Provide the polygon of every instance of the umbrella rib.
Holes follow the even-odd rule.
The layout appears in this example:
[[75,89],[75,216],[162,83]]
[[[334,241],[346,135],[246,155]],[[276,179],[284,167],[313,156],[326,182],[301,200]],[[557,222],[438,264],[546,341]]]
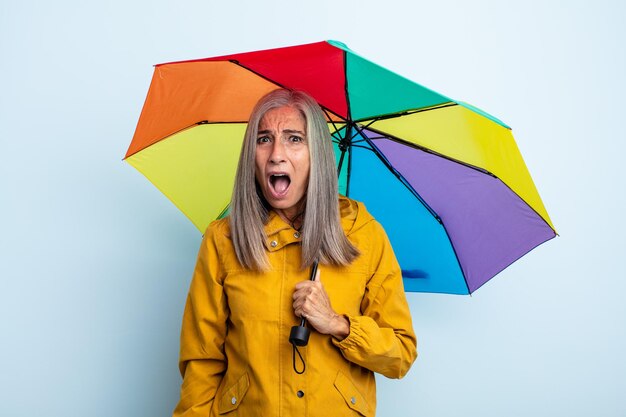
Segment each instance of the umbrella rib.
[[[369,147],[361,145],[352,145],[352,147],[363,149],[371,151],[373,150]],[[362,142],[364,141],[360,141],[358,142]]]
[[247,70],[271,83],[283,88],[287,89],[287,87],[275,81],[256,71],[240,63],[238,60],[231,59],[227,61],[230,62],[246,70]]
[[[351,175],[352,167],[352,155],[353,153],[351,147],[352,149],[351,139],[348,143],[347,152],[348,150],[348,165],[346,173],[346,196],[348,196],[349,198],[350,192]],[[346,128],[348,128],[348,124]]]
[[423,205],[431,214],[443,228],[451,247],[460,269],[461,274],[468,292],[471,296],[471,293],[466,275],[464,271],[453,242],[443,221],[429,205],[424,200],[419,194],[408,182],[401,173],[396,170],[369,138],[359,131],[359,133],[371,147],[370,149],[381,161],[399,180]]
[[[196,122],[164,136],[160,138],[146,146],[124,157],[123,160],[124,160],[162,141],[170,137],[182,132],[195,126],[209,124],[208,120],[201,120],[203,121]],[[231,122],[234,123],[239,123],[237,122]]]
[[347,52],[344,50],[342,55],[343,59],[344,81],[344,89],[346,104],[347,118],[348,122],[352,120],[352,116],[350,98],[349,94],[348,75],[348,68]]
[[514,194],[531,210],[551,229],[556,233],[554,229],[544,217],[533,207],[527,202],[503,180],[493,173],[483,168],[472,165],[466,162],[455,159],[427,148],[414,143],[405,141],[395,136],[382,132],[370,127],[367,129],[382,136],[381,137],[368,139],[365,135],[361,135],[366,138],[373,147],[373,141],[379,139],[388,139],[404,145],[418,149],[436,156],[464,166],[490,176],[498,180]]
[[459,104],[455,102],[447,102],[425,108],[408,110],[376,116],[372,118],[368,117],[355,120],[355,122],[369,121],[370,122],[366,127],[377,121],[390,119],[414,114],[418,113],[431,111],[449,107],[458,106]]
[[437,152],[425,147],[415,143],[406,141],[394,136],[370,127],[367,129],[382,136],[374,138],[368,138],[365,136],[368,140],[368,141],[372,141],[382,139],[387,139],[428,153],[448,160],[452,162],[457,163],[485,174],[495,178],[499,178],[495,174],[485,169],[454,158],[448,156]]
[[335,123],[335,122],[330,116],[327,109],[325,107],[321,107],[328,120],[329,120],[333,127],[334,131],[335,132],[331,132],[331,136],[332,136],[340,130]]
[[[360,141],[351,142],[350,146],[353,147],[359,148],[371,151],[371,148],[366,146],[360,145],[356,145],[354,144],[365,142],[364,140],[358,140]],[[336,144],[339,144],[339,141],[333,140],[332,142]]]
[[[357,130],[357,134],[361,136],[365,142],[367,142],[370,146],[369,150],[372,151],[387,168],[407,189],[410,192],[414,195],[431,214],[440,224],[443,224],[441,219],[438,215],[426,202],[412,186],[408,182],[400,172],[396,170],[386,158],[366,135],[362,133],[362,129],[356,126]],[[359,147],[365,147],[357,145]]]
[[[281,88],[289,90],[294,90],[294,89],[280,83],[276,81],[271,79],[264,75],[242,64],[237,60],[232,59],[227,61],[246,70],[251,72],[261,78]],[[323,110],[327,110],[334,114],[341,119],[346,120],[336,112],[327,107],[324,106],[318,102],[318,103]],[[348,115],[349,113],[349,107],[348,109]]]

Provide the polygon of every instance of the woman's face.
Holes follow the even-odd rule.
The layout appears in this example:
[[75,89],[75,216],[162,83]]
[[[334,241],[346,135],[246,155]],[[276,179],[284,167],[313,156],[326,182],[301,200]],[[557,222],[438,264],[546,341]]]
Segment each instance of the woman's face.
[[266,200],[283,218],[292,219],[301,211],[308,185],[310,166],[308,139],[306,135],[306,122],[300,111],[292,107],[287,106],[273,109],[265,113],[259,124],[258,129],[255,160],[256,164],[256,179]]

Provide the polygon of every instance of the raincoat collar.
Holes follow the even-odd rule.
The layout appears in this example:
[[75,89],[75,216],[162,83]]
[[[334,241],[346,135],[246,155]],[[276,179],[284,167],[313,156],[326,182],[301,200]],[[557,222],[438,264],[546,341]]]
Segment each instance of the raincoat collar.
[[[301,241],[301,234],[272,210],[269,214],[267,222],[265,226],[265,233],[267,237],[265,243],[267,250],[272,251],[278,250],[288,244]],[[340,222],[343,229],[347,236],[355,232],[374,219],[368,212],[363,204],[340,195],[339,198]]]

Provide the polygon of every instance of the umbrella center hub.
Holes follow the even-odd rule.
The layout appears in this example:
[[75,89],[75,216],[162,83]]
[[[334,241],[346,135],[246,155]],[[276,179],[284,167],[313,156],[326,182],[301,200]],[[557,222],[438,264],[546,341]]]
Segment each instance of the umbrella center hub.
[[348,148],[350,143],[350,139],[345,137],[341,139],[338,145],[339,149],[342,153],[347,151]]

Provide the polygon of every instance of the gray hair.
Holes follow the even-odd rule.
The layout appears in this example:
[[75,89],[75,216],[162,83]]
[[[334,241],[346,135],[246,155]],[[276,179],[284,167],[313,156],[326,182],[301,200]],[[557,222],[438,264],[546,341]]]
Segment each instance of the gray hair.
[[359,254],[358,250],[350,243],[341,227],[338,201],[338,187],[334,153],[329,130],[323,112],[314,99],[304,92],[281,89],[270,92],[260,99],[253,110],[246,130],[239,160],[231,204],[230,221],[231,235],[237,257],[242,266],[256,271],[269,270],[270,266],[264,245],[267,238],[264,229],[271,208],[263,196],[255,177],[255,162],[256,142],[259,124],[264,115],[270,110],[286,106],[292,107],[300,111],[306,122],[306,136],[308,144],[310,163],[309,180],[302,229],[302,253],[301,266],[305,268],[313,264],[316,260],[322,263],[345,266],[350,264]]

